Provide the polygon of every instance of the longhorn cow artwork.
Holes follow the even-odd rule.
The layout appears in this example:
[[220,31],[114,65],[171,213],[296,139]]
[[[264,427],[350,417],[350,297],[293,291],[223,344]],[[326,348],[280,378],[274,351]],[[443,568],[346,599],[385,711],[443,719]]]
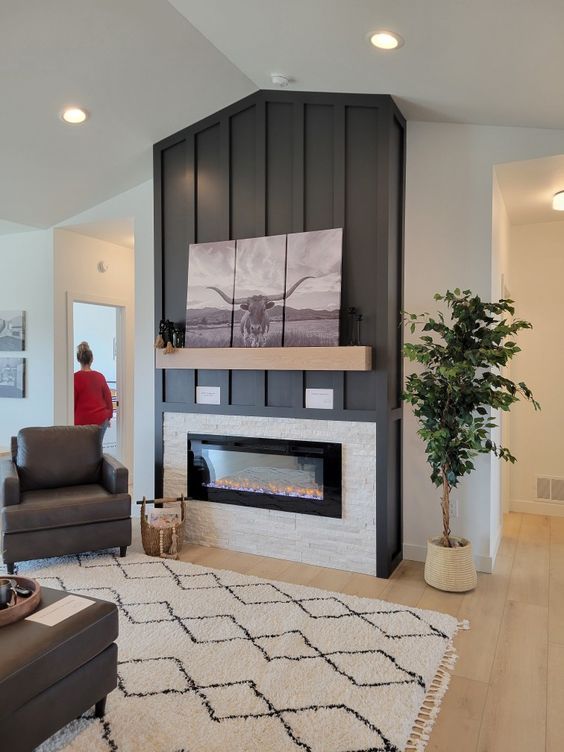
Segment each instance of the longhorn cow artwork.
[[286,235],[275,235],[264,237],[238,240],[236,247],[236,264],[233,302],[234,310],[232,347],[279,347],[283,345],[283,323],[286,261]]
[[339,344],[339,321],[341,286],[342,229],[326,230],[232,241],[190,245],[189,252],[186,327],[186,347],[228,347],[331,346]]
[[209,286],[215,285],[233,294],[235,274],[235,241],[222,241],[224,242],[192,244],[189,248],[185,343],[187,347],[201,348],[212,347],[230,347],[232,338],[233,304],[224,302]]
[[273,308],[277,301],[286,301],[298,287],[310,277],[303,277],[297,282],[285,293],[269,296],[259,294],[240,298],[229,298],[224,292],[216,287],[209,287],[216,292],[228,303],[239,306],[244,312],[240,321],[240,333],[244,347],[265,347],[267,344],[270,326],[270,319],[269,310]]
[[285,309],[284,346],[337,346],[339,342],[339,332],[341,297],[342,235],[342,229],[333,229],[291,234],[287,236],[287,266],[286,285],[289,289],[306,274],[314,277],[299,287]]

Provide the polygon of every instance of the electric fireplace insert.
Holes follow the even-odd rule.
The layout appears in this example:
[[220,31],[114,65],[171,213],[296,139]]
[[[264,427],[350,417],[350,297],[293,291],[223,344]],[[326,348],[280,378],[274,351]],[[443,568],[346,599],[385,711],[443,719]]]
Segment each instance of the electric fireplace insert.
[[188,495],[191,499],[341,518],[341,444],[333,443],[227,436],[188,434]]

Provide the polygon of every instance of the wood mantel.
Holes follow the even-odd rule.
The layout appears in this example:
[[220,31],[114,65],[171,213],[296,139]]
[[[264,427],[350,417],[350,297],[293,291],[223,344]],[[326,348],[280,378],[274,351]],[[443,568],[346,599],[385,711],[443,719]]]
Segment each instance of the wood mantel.
[[342,347],[288,347],[266,348],[183,348],[167,354],[162,350],[156,350],[156,367],[161,369],[271,370],[290,371],[302,370],[321,371],[370,371],[372,367],[372,347],[364,346],[344,346]]

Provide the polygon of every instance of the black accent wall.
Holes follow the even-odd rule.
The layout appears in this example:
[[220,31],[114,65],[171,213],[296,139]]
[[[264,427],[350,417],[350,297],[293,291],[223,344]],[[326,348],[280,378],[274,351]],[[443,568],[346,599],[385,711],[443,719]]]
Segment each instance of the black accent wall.
[[[372,372],[318,372],[170,370],[156,372],[156,494],[162,493],[162,421],[164,412],[200,412],[376,422],[377,438],[377,575],[387,577],[401,559],[401,491],[402,381],[400,312],[402,305],[403,228],[405,121],[390,96],[294,92],[260,91],[154,145],[156,321],[164,317],[184,324],[189,243],[344,227],[342,310],[354,305],[363,313],[362,343],[374,347]],[[305,387],[333,387],[335,408],[331,411],[304,408]],[[221,386],[221,406],[195,405],[196,385]],[[347,344],[347,317],[343,319],[341,344]]]

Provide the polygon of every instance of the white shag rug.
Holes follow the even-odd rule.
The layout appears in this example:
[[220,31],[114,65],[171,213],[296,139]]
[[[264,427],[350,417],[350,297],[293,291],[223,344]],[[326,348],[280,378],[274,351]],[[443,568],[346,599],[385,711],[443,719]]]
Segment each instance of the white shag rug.
[[44,585],[115,602],[120,612],[118,687],[108,698],[106,718],[97,721],[91,711],[62,730],[39,748],[41,752],[280,752],[402,752],[406,749],[424,750],[456,657],[451,642],[459,626],[454,616],[278,582],[133,553],[122,559],[105,552],[21,564],[18,573],[37,578]]

